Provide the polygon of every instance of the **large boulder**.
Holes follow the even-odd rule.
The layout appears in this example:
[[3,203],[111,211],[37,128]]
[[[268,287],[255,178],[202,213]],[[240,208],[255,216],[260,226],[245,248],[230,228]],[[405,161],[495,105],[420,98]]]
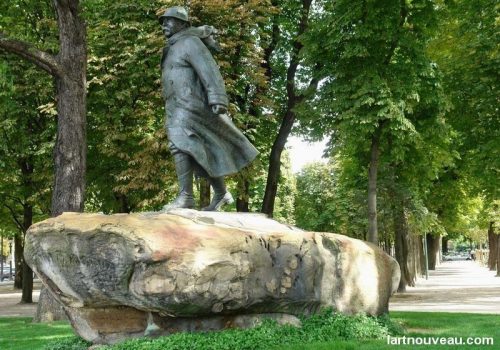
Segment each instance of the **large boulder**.
[[81,336],[96,343],[112,343],[128,337],[165,334],[185,330],[190,331],[252,326],[263,316],[274,318],[280,322],[297,322],[293,315],[314,313],[327,306],[343,313],[363,313],[379,315],[388,311],[389,298],[397,288],[400,276],[399,267],[396,261],[376,246],[359,240],[331,233],[305,232],[256,214],[201,212],[183,209],[167,213],[120,214],[114,215],[67,213],[33,225],[26,236],[25,259],[58,300],[64,304],[74,327]]

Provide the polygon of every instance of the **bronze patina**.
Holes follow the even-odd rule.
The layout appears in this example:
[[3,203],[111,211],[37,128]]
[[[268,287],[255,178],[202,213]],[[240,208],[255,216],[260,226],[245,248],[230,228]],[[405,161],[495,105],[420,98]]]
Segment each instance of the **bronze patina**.
[[191,26],[187,11],[182,7],[173,7],[166,10],[159,20],[167,40],[167,44],[161,61],[163,94],[165,100],[166,118],[165,125],[169,142],[169,147],[174,157],[179,186],[179,194],[175,200],[164,207],[164,211],[179,208],[193,208],[195,204],[193,193],[193,174],[207,178],[214,192],[211,204],[202,210],[215,211],[224,205],[234,202],[232,196],[227,190],[224,180],[224,176],[236,173],[246,166],[257,156],[258,152],[227,115],[228,100],[223,79],[216,63],[208,47],[216,47],[212,35],[214,31],[213,27],[205,26],[196,28]]

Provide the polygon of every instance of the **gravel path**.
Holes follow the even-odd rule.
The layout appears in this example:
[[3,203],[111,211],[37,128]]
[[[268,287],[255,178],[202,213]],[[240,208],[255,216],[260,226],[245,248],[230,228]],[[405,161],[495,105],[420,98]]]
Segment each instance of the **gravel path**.
[[4,282],[0,283],[0,317],[33,317],[36,311],[37,304],[41,285],[41,281],[35,281],[34,284],[33,299],[34,303],[30,304],[20,304],[22,292],[13,288],[13,282]]
[[495,277],[496,272],[480,266],[475,261],[451,261],[442,263],[435,271],[430,271],[429,280],[419,279],[415,287],[408,287],[406,293],[399,293],[391,298],[389,310],[394,311],[450,312],[479,313],[500,314],[500,277]]

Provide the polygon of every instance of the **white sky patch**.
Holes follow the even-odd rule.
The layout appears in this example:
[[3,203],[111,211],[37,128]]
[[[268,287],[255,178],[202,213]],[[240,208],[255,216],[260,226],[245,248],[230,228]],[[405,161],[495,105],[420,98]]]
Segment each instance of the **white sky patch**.
[[286,147],[289,151],[290,155],[291,165],[293,173],[297,173],[307,164],[317,162],[322,162],[326,163],[327,159],[322,157],[327,143],[326,139],[319,142],[312,142],[312,143],[305,141],[298,137],[290,136],[287,142]]

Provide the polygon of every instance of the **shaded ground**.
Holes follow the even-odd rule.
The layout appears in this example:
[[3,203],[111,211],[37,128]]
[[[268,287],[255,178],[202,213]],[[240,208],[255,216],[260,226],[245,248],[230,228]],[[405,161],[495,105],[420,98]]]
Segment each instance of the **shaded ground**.
[[390,303],[389,311],[458,312],[500,314],[500,277],[495,277],[496,272],[480,266],[474,261],[450,261],[442,263],[435,271],[430,271],[428,280],[422,279],[418,280],[416,287],[408,287],[406,293],[399,293],[392,297]]
[[30,304],[20,304],[21,296],[22,295],[20,290],[15,290],[13,287],[13,282],[4,282],[0,283],[0,317],[33,317],[35,313],[37,305],[41,285],[41,281],[35,281],[34,284],[33,299],[34,303]]

